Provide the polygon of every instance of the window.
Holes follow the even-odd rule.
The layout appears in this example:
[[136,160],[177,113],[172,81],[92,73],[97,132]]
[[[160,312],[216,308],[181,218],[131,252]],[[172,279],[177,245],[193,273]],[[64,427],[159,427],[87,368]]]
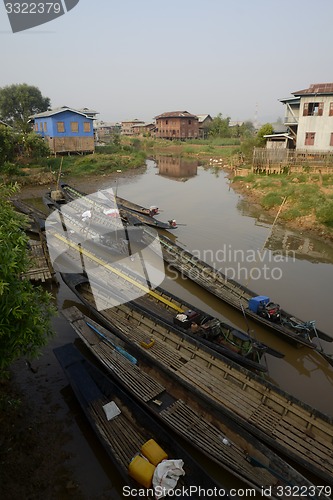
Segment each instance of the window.
[[305,145],[309,146],[313,146],[315,141],[315,133],[313,132],[307,132],[305,135]]
[[191,125],[191,120],[188,120],[188,124]]
[[77,133],[78,131],[78,122],[71,122],[71,130],[73,133]]
[[324,103],[322,102],[310,102],[308,103],[304,103],[303,112],[303,116],[321,116],[323,115],[323,111]]
[[64,122],[57,122],[57,132],[60,133],[64,133],[65,131],[65,126]]
[[83,127],[84,132],[87,133],[91,131],[91,123],[89,122],[84,122]]
[[43,129],[43,124],[44,123],[40,122],[39,127],[39,128],[42,133]]
[[333,133],[331,133],[330,136],[330,146],[333,146]]
[[44,132],[47,132],[47,122],[44,122]]
[[333,102],[331,102],[330,105],[329,112],[329,116],[333,116]]
[[38,123],[35,123],[35,124],[34,128],[37,133],[38,131]]
[[165,125],[168,125],[168,120],[165,120]]

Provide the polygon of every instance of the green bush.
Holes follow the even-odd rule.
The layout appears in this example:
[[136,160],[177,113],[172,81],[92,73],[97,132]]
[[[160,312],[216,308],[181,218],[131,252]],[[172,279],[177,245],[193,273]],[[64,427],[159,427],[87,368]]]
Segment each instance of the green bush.
[[281,205],[283,198],[281,194],[276,192],[271,192],[267,194],[262,198],[262,204],[264,208],[269,209],[275,206],[277,206]]
[[304,215],[300,209],[296,207],[292,207],[284,211],[282,211],[280,216],[282,220],[288,221],[293,220]]
[[318,221],[330,227],[333,227],[333,200],[329,199],[316,210],[316,214]]
[[14,163],[6,162],[2,165],[0,172],[1,173],[7,175],[24,175],[20,168],[15,164]]
[[33,132],[25,135],[22,139],[23,149],[25,156],[30,158],[35,159],[43,157],[46,157],[50,155],[50,150],[47,144],[42,137],[38,135]]

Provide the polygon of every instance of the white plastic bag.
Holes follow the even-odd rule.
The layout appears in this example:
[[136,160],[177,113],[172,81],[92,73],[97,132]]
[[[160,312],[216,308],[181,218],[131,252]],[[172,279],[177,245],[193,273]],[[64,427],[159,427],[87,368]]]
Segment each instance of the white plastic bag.
[[[185,471],[183,469],[184,462],[180,459],[175,460],[164,460],[157,465],[153,477],[153,486],[155,489],[155,495],[156,499],[162,498],[168,494],[168,492],[173,490],[177,484],[179,477],[185,475]],[[157,485],[159,487],[156,492]]]

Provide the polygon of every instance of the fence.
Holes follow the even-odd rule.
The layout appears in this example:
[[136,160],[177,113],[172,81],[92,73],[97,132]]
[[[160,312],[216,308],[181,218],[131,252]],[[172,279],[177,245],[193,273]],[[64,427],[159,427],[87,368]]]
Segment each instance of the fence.
[[283,149],[278,149],[254,148],[252,168],[252,172],[257,173],[283,173],[309,171],[313,173],[333,173],[333,152],[323,153],[325,152],[318,152]]

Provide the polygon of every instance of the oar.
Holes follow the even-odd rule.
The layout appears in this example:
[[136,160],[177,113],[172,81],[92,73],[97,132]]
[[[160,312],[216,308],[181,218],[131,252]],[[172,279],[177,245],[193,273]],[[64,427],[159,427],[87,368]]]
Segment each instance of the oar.
[[88,322],[86,322],[87,326],[88,326],[106,341],[112,345],[116,351],[117,351],[130,361],[131,363],[136,364],[137,364],[137,359],[131,355],[126,351],[122,348],[113,343],[111,340],[98,330],[98,329]]
[[[284,358],[285,355],[279,351],[276,350],[268,346],[266,346],[266,352],[271,355],[278,358]],[[249,325],[243,305],[240,300],[240,305],[247,327],[247,333],[250,335],[250,329]],[[256,339],[250,336],[254,342],[256,342]]]

